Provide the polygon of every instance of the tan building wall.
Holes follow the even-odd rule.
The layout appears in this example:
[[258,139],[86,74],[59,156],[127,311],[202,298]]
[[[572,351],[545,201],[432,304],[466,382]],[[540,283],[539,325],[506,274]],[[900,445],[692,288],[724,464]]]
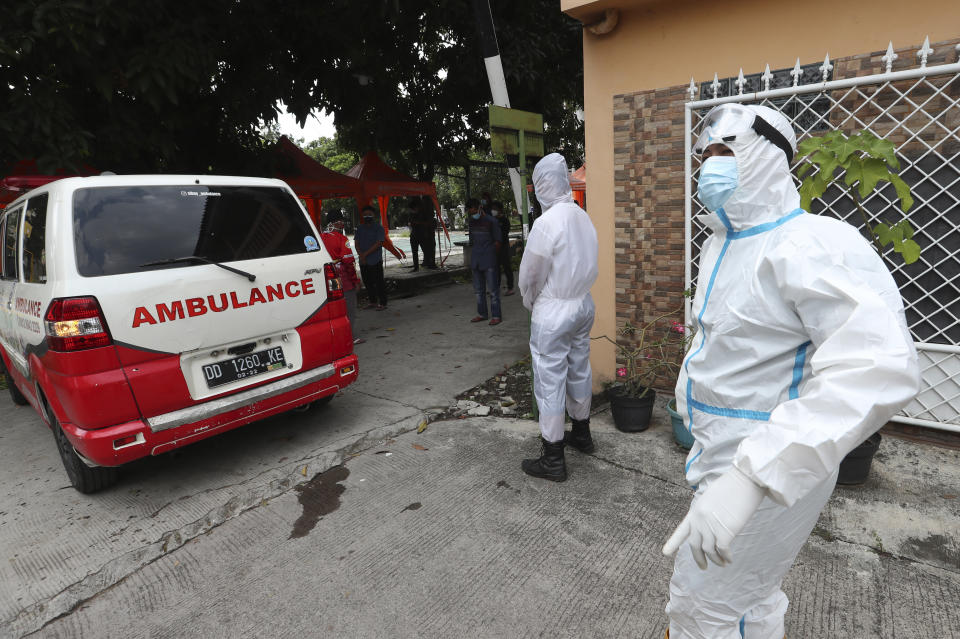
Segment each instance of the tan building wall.
[[[912,4],[883,0],[866,4],[816,0],[801,3],[748,0],[720,4],[683,0],[561,0],[561,10],[589,25],[602,19],[604,9],[618,9],[617,26],[606,35],[595,35],[585,28],[583,41],[588,210],[597,228],[600,245],[599,278],[592,292],[598,310],[592,335],[616,335],[618,315],[636,323],[654,309],[656,296],[667,292],[668,298],[658,303],[662,309],[682,291],[682,223],[682,177],[673,173],[676,136],[682,141],[682,104],[688,97],[682,92],[693,76],[697,83],[711,80],[716,72],[721,78],[761,72],[768,63],[771,69],[792,67],[798,57],[801,64],[820,62],[829,53],[831,60],[871,53],[878,59],[891,40],[903,58],[918,49],[927,35],[933,44],[960,36],[960,1],[936,0]],[[596,389],[615,372],[614,346],[599,339],[593,343],[592,362]],[[648,160],[626,168],[623,157],[641,158],[645,152]],[[680,104],[680,124],[672,118]],[[620,165],[616,165],[615,147],[619,147]],[[680,261],[676,266],[663,264],[667,260]],[[636,308],[648,305],[641,314]]]

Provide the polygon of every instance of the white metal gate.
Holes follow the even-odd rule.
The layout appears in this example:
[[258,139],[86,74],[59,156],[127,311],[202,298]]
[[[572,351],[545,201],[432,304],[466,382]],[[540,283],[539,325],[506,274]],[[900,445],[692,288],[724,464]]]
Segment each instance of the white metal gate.
[[[783,89],[778,87],[784,77],[766,72],[745,78],[742,72],[729,84],[736,87],[733,95],[724,96],[718,79],[699,89],[692,79],[685,114],[686,285],[695,281],[699,252],[710,231],[694,217],[705,210],[693,196],[700,159],[691,153],[691,141],[705,113],[715,105],[730,102],[761,104],[781,110],[793,123],[799,140],[832,129],[866,129],[894,143],[901,166],[900,174],[910,186],[916,202],[907,215],[923,252],[919,261],[906,267],[899,258],[888,261],[903,296],[909,325],[919,351],[923,382],[918,396],[893,420],[960,433],[960,62],[927,67],[927,58],[934,53],[927,40],[917,53],[918,65],[912,69],[892,71],[897,55],[891,43],[882,61],[887,69],[881,74],[845,79],[830,79],[833,68],[828,56],[809,79],[811,68],[800,68],[799,59]],[[813,213],[827,213],[862,229],[862,221],[848,195],[833,185],[812,205]],[[893,188],[889,185],[873,193],[864,203],[874,224],[886,218],[895,221],[903,217]],[[700,90],[713,97],[694,101]],[[687,302],[688,325],[691,305]]]

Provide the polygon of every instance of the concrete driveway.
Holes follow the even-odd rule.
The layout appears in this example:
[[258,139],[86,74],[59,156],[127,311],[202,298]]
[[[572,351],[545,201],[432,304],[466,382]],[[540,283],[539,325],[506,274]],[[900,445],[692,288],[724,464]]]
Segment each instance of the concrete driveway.
[[326,407],[279,416],[224,434],[164,456],[142,460],[127,467],[117,487],[86,497],[70,488],[51,435],[31,407],[15,407],[4,392],[0,397],[0,482],[6,487],[0,501],[0,636],[18,636],[34,630],[201,535],[248,510],[255,509],[358,451],[415,428],[429,413],[444,410],[453,397],[526,355],[527,320],[518,295],[504,298],[504,322],[496,327],[468,322],[477,313],[471,285],[454,284],[408,299],[391,299],[388,311],[361,311],[357,326],[368,341],[355,347],[360,360],[360,378]]
[[[473,294],[468,285],[453,285],[392,303],[389,312],[362,312],[361,380],[323,409],[271,419],[129,468],[119,486],[99,495],[83,496],[69,488],[50,436],[28,409],[14,409],[4,397],[0,449],[0,478],[8,488],[0,504],[0,636],[77,637],[623,637],[662,638],[670,563],[658,550],[687,507],[691,493],[681,475],[685,453],[674,444],[661,397],[652,427],[644,433],[619,433],[602,406],[592,419],[599,449],[591,456],[567,453],[571,479],[561,485],[528,478],[519,470],[519,459],[538,453],[534,422],[499,418],[455,419],[432,423],[419,435],[416,427],[428,412],[449,406],[453,397],[526,354],[525,320],[517,297],[506,298],[505,323],[497,327],[471,324]],[[960,466],[957,451],[886,437],[866,487],[838,488],[783,587],[792,601],[786,623],[789,637],[873,638],[896,639],[960,637]]]

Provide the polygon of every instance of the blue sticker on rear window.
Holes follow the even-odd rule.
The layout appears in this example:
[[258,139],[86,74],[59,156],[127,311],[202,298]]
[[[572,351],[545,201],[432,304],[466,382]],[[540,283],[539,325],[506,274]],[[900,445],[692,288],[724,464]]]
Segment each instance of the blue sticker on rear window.
[[314,251],[318,250],[319,246],[317,240],[312,236],[304,236],[304,244],[307,251]]

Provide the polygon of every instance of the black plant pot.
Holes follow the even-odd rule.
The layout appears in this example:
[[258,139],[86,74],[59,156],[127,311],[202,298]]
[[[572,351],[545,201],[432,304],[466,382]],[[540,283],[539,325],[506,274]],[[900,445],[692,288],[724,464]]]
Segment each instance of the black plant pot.
[[607,392],[615,427],[622,432],[640,432],[646,430],[649,426],[656,394],[653,389],[647,389],[646,394],[640,398],[632,397],[621,394],[621,388],[612,388]]
[[875,433],[849,453],[840,463],[837,485],[860,485],[866,482],[874,455],[878,449],[881,441],[880,433]]

